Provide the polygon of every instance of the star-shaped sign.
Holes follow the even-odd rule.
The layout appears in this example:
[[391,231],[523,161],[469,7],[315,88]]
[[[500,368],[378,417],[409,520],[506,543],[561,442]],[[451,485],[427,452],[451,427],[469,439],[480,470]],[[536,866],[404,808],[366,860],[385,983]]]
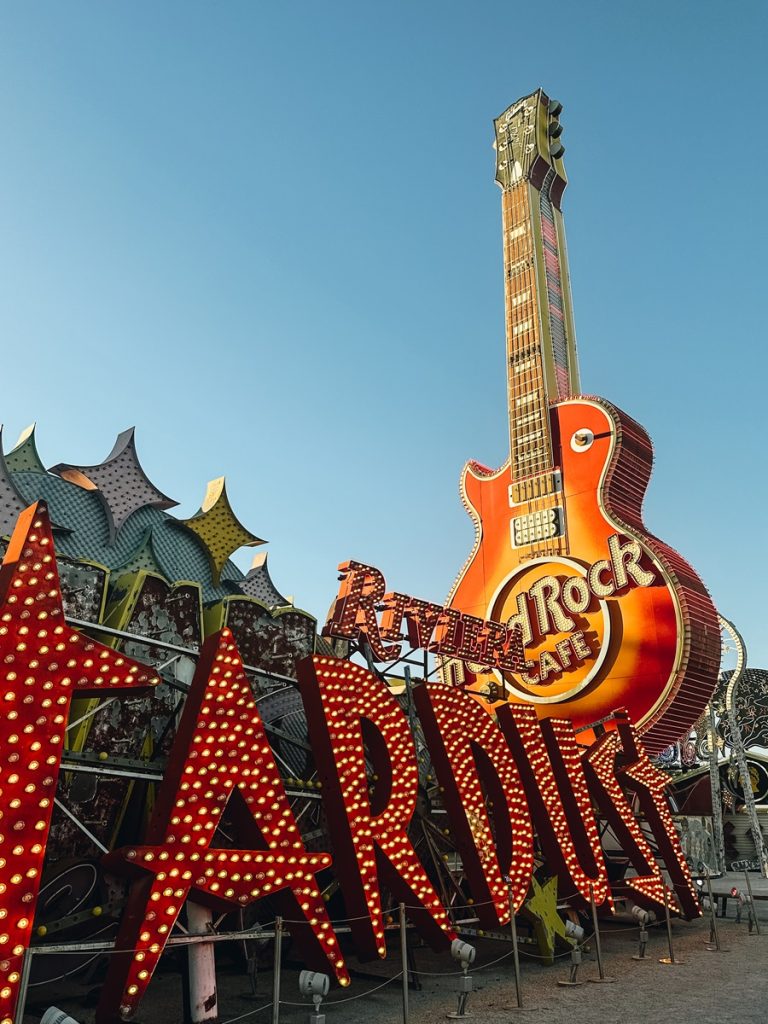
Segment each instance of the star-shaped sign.
[[[104,862],[113,870],[127,871],[135,877],[115,948],[133,951],[129,957],[112,957],[95,1020],[100,1024],[133,1016],[185,901],[192,891],[195,902],[230,911],[269,895],[288,920],[288,926],[305,959],[322,971],[328,964],[342,985],[350,982],[315,874],[333,863],[329,853],[308,853],[303,843],[232,634],[226,629],[206,640],[187,698],[144,844],[108,854]],[[239,838],[247,843],[243,849],[211,848],[213,837],[227,807]]]
[[523,914],[530,919],[539,948],[540,955],[549,963],[553,962],[556,942],[558,938],[568,944],[572,943],[566,934],[565,923],[557,910],[557,895],[558,883],[556,875],[549,879],[542,886],[534,875],[531,879],[531,894],[527,899],[523,907]]
[[51,472],[87,490],[96,490],[103,503],[108,520],[110,543],[114,544],[118,530],[132,513],[145,506],[150,506],[163,510],[175,507],[178,503],[161,492],[151,483],[140,464],[135,447],[134,428],[129,428],[118,435],[112,450],[103,463],[91,466],[60,464],[51,468]]
[[4,846],[0,871],[0,1024],[12,1024],[24,953],[29,943],[55,795],[70,703],[74,695],[145,689],[160,682],[150,669],[70,628],[65,621],[50,522],[44,503],[36,503],[20,515],[0,570],[0,806],[0,834]]
[[196,534],[203,545],[209,558],[214,585],[219,583],[221,572],[228,559],[235,551],[244,546],[256,546],[266,542],[245,529],[233,512],[227,495],[224,476],[209,482],[202,507],[196,515],[179,523]]

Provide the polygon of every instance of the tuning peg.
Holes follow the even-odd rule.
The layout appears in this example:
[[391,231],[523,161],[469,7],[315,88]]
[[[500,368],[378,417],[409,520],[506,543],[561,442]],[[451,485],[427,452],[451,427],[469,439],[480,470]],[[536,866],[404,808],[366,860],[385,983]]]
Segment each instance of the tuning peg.
[[557,117],[563,111],[563,106],[561,102],[554,100],[550,100],[548,112],[551,117]]
[[564,155],[565,151],[565,146],[559,145],[555,148],[550,150],[550,154],[553,159],[560,159]]
[[548,133],[551,138],[555,139],[559,137],[562,133],[563,129],[563,125],[558,121],[555,121],[549,124]]

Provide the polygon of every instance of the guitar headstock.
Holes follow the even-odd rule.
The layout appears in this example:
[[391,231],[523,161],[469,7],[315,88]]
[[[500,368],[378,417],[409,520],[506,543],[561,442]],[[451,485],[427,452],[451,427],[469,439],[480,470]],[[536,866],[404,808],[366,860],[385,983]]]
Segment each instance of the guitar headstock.
[[567,181],[562,158],[565,151],[560,138],[563,129],[560,119],[562,104],[549,98],[540,88],[533,94],[517,101],[494,121],[496,158],[496,180],[503,190],[510,189],[522,180],[530,180],[535,187],[540,188],[549,169],[553,170],[559,179],[558,188],[552,189],[553,200],[558,201]]

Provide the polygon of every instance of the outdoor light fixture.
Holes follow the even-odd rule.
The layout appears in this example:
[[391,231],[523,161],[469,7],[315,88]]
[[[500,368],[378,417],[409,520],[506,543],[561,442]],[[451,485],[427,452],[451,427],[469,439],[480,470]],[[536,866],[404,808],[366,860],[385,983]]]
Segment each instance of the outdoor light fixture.
[[644,927],[651,923],[656,919],[654,914],[639,906],[635,905],[632,909],[631,913],[636,922],[642,927]]
[[634,919],[638,924],[640,929],[639,934],[639,946],[638,953],[634,954],[632,958],[634,960],[643,961],[647,959],[646,954],[646,949],[648,941],[648,935],[647,926],[656,920],[656,915],[637,905],[632,907],[631,914]]
[[459,939],[454,939],[451,945],[451,954],[454,960],[460,963],[465,971],[475,960],[476,956],[476,948],[470,944],[466,943]]
[[314,1007],[308,1018],[308,1024],[325,1024],[325,1014],[320,1012],[321,1001],[328,993],[330,985],[330,978],[327,974],[306,970],[302,970],[299,976],[299,991],[304,996],[312,996]]
[[457,1010],[445,1014],[449,1019],[462,1020],[469,1016],[466,1011],[466,1006],[469,994],[473,991],[473,979],[468,973],[468,968],[475,961],[477,948],[459,939],[454,939],[451,944],[451,955],[453,959],[461,964],[463,973],[458,980],[458,1001]]
[[575,923],[568,918],[565,922],[565,932],[566,936],[573,939],[579,944],[584,939],[585,933],[583,927]]
[[41,1019],[40,1024],[78,1024],[78,1022],[64,1011],[52,1005],[46,1010]]

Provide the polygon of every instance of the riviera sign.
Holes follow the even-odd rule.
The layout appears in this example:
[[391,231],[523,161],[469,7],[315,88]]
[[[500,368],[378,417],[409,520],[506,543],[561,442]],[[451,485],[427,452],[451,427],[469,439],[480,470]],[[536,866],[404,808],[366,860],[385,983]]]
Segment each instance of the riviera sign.
[[[385,577],[377,568],[352,560],[339,565],[341,585],[323,632],[327,636],[365,642],[377,662],[400,658],[403,640],[408,639],[411,646],[463,662],[476,671],[490,669],[519,674],[524,683],[543,685],[553,673],[559,675],[599,656],[583,629],[578,627],[578,619],[600,606],[607,631],[608,617],[604,599],[620,595],[633,587],[650,587],[657,576],[641,564],[641,547],[635,540],[622,540],[618,534],[608,537],[608,556],[570,575],[550,573],[539,577],[533,585],[515,596],[516,611],[503,623],[487,618],[481,618],[396,592],[386,592]],[[538,653],[535,662],[526,657],[524,650],[552,635],[561,637],[553,646]],[[512,576],[503,583],[501,590],[515,583]]]

